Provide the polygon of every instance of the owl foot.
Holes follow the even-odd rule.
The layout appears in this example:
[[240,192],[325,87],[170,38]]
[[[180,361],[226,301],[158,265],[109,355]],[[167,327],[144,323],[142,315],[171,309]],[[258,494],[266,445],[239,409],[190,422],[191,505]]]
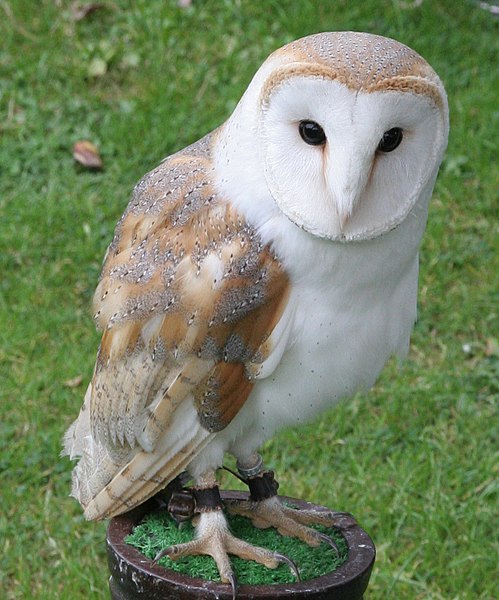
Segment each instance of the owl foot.
[[226,519],[223,512],[218,487],[211,488],[202,490],[192,490],[195,497],[197,513],[193,520],[196,531],[196,538],[189,542],[168,547],[156,555],[154,562],[158,562],[164,555],[174,560],[193,555],[209,555],[215,560],[222,582],[231,585],[233,600],[236,596],[237,582],[230,563],[229,554],[235,555],[243,559],[255,561],[273,569],[282,563],[287,564],[299,581],[298,569],[293,561],[281,554],[261,547],[255,546],[233,536],[228,528]]
[[259,501],[247,500],[226,500],[225,503],[228,511],[232,514],[244,516],[250,519],[255,527],[260,528],[274,527],[281,535],[295,537],[313,547],[317,547],[324,542],[331,546],[338,555],[338,547],[331,537],[310,527],[310,525],[317,524],[331,527],[334,523],[334,517],[332,513],[325,512],[321,513],[316,511],[291,508],[283,504],[276,495]]
[[272,471],[264,470],[260,455],[256,454],[252,456],[250,464],[242,465],[238,462],[238,470],[242,479],[247,483],[250,491],[250,500],[226,500],[226,506],[228,511],[233,514],[244,516],[250,519],[255,527],[260,528],[274,527],[281,535],[295,537],[314,547],[324,542],[328,544],[339,554],[338,548],[332,538],[310,527],[312,525],[322,525],[330,527],[334,524],[334,513],[327,511],[321,512],[314,510],[298,509],[286,506],[277,495],[279,484],[275,479]]

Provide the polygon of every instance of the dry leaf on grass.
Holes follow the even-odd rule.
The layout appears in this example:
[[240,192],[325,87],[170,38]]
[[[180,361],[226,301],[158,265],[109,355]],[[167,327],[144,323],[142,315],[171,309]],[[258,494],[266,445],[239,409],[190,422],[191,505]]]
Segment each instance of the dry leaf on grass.
[[75,143],[73,147],[73,156],[76,161],[83,166],[88,169],[98,170],[102,169],[103,165],[98,149],[94,144],[86,140],[80,140]]
[[104,9],[109,7],[104,3],[98,2],[94,2],[83,4],[83,5],[78,2],[74,2],[72,6],[73,19],[77,22],[83,20],[89,15],[99,10]]
[[79,375],[75,377],[64,381],[64,386],[70,388],[76,388],[80,386],[83,381],[83,375]]

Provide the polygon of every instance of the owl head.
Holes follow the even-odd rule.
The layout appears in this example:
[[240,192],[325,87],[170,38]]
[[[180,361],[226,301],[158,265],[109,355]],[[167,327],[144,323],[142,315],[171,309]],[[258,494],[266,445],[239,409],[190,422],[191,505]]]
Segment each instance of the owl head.
[[418,203],[429,199],[447,142],[448,132],[448,109],[445,91],[439,78],[425,60],[408,47],[394,40],[366,33],[339,32],[316,34],[293,42],[274,52],[259,69],[227,125],[226,131],[245,167],[241,167],[242,178],[253,162],[261,168],[260,176],[274,203],[289,220],[312,235],[333,240],[350,241],[374,238],[398,226]]

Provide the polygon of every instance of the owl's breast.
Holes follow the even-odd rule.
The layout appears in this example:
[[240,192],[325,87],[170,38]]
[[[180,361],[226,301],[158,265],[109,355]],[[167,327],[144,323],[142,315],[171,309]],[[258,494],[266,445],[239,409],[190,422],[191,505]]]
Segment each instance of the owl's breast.
[[243,411],[249,411],[263,441],[281,426],[303,423],[357,391],[369,389],[373,385],[386,362],[394,354],[404,355],[408,350],[410,333],[416,316],[418,266],[417,249],[396,254],[389,239],[386,243],[336,246],[327,260],[323,257],[310,266],[309,276],[295,283],[290,300],[294,305],[293,325],[286,350],[274,372],[258,382]]

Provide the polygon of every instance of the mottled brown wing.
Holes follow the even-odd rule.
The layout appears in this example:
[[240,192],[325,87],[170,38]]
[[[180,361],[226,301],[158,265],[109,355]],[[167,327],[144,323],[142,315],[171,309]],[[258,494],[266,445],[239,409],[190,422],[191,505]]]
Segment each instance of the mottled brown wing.
[[199,149],[176,154],[145,177],[137,186],[129,206],[118,225],[103,268],[101,279],[95,295],[95,320],[104,331],[93,378],[80,419],[67,436],[89,435],[82,423],[87,422],[92,444],[76,450],[67,438],[70,453],[83,456],[75,471],[74,493],[85,507],[87,518],[100,518],[118,514],[145,500],[180,472],[215,434],[227,426],[245,402],[252,388],[252,365],[262,363],[272,350],[269,337],[282,316],[287,300],[288,280],[277,259],[225,199],[218,197],[211,183],[212,162]]

